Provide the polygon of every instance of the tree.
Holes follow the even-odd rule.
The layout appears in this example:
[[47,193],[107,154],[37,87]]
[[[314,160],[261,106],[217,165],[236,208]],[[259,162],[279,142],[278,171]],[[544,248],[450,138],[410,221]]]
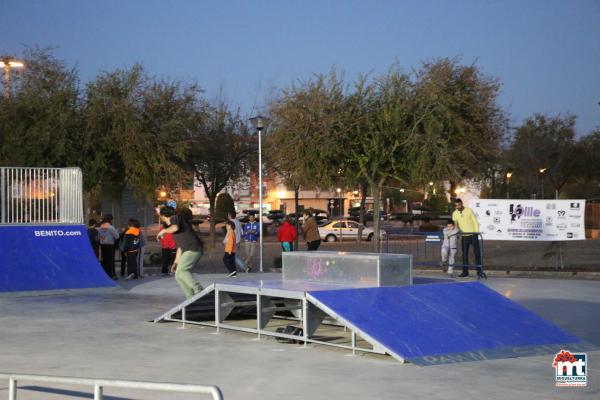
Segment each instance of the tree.
[[215,234],[216,212],[215,205],[218,194],[229,184],[248,174],[250,159],[255,153],[256,141],[250,135],[245,122],[237,113],[232,113],[224,103],[215,107],[211,107],[206,110],[206,114],[202,121],[191,129],[190,134],[191,147],[187,156],[188,166],[204,189],[209,200],[210,224],[210,238],[213,244],[215,240]]
[[228,220],[228,215],[231,211],[235,212],[235,208],[233,199],[231,197],[228,193],[219,193],[216,198],[215,211],[215,222],[222,222]]
[[[295,195],[295,208],[298,213],[300,188],[328,188],[339,176],[342,160],[338,157],[337,148],[340,144],[335,142],[336,133],[340,128],[340,118],[343,112],[344,95],[342,82],[333,70],[329,75],[318,75],[310,80],[294,84],[289,88],[283,89],[278,98],[269,104],[269,112],[271,121],[265,140],[268,168],[282,178],[286,186],[293,188]],[[298,230],[298,218],[296,218],[296,227]]]
[[[80,165],[81,157],[78,144],[82,141],[81,132],[81,122],[79,113],[81,104],[76,70],[67,68],[65,64],[53,56],[50,49],[33,49],[25,50],[24,59],[26,66],[20,74],[15,76],[12,81],[14,88],[11,97],[1,96],[0,101],[0,161],[5,165],[47,167],[60,167]],[[30,145],[23,146],[23,142]]]
[[[578,155],[575,137],[575,116],[571,115],[550,117],[541,114],[537,114],[525,120],[516,130],[506,154],[507,163],[514,171],[513,180],[511,180],[511,194],[529,197],[532,192],[542,194],[538,192],[542,185],[550,185],[554,192],[559,193],[563,186],[577,175],[577,161]],[[543,173],[539,173],[541,169],[545,169]]]
[[87,179],[87,188],[102,187],[103,191],[119,198],[125,186],[130,185],[142,194],[149,195],[166,182],[177,182],[184,178],[187,150],[190,146],[190,130],[202,117],[202,101],[197,97],[200,91],[197,86],[159,80],[149,77],[139,64],[127,69],[118,69],[112,72],[103,73],[87,85],[85,105],[83,109],[84,135],[81,145],[81,151],[84,156],[83,164]]
[[506,117],[497,103],[500,86],[499,81],[495,78],[483,75],[476,65],[459,65],[459,58],[444,58],[431,62],[424,63],[416,74],[416,100],[422,109],[429,108],[430,112],[420,123],[418,141],[413,148],[414,154],[410,158],[419,164],[412,171],[418,175],[412,177],[413,181],[423,184],[430,180],[450,180],[452,194],[457,182],[467,177],[488,176],[490,169],[497,161],[504,133],[506,129]]

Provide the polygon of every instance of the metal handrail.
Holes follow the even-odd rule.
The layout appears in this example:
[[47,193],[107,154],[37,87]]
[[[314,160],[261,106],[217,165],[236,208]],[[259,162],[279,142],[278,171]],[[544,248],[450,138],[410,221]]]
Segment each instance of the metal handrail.
[[0,373],[0,379],[9,379],[9,391],[8,400],[16,400],[17,387],[18,381],[26,381],[75,385],[94,386],[94,400],[103,400],[103,389],[107,387],[138,389],[145,390],[208,394],[215,400],[223,400],[223,396],[220,388],[214,385],[199,385],[168,383],[137,381],[114,380],[106,379],[82,378],[28,374],[20,374]]

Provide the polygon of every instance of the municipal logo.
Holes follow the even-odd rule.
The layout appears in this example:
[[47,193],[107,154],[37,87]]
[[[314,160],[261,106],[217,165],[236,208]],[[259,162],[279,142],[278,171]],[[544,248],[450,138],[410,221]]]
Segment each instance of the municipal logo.
[[579,210],[580,208],[580,203],[570,203],[570,209],[573,210]]
[[557,387],[573,386],[574,387],[587,387],[587,357],[586,353],[572,353],[567,350],[562,350],[556,354],[552,364],[555,370],[555,383]]

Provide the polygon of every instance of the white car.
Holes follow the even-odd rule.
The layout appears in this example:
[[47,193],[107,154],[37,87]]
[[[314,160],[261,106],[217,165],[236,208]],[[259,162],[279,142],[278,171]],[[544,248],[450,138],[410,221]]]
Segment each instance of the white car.
[[[327,242],[335,242],[340,240],[349,239],[357,240],[360,228],[362,227],[362,238],[366,238],[366,240],[371,241],[374,236],[374,230],[370,228],[365,227],[357,222],[350,220],[335,220],[337,221],[332,221],[320,226],[318,228],[321,239]],[[385,231],[380,230],[380,235],[382,238],[385,234]]]

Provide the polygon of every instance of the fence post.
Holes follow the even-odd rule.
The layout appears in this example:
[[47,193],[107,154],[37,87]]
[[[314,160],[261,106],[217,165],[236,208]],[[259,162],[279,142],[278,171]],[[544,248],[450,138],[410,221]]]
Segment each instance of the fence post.
[[17,381],[15,379],[11,378],[9,380],[9,392],[8,399],[11,400],[16,400],[17,385]]
[[103,398],[103,389],[101,385],[95,384],[94,389],[94,400],[102,400]]

